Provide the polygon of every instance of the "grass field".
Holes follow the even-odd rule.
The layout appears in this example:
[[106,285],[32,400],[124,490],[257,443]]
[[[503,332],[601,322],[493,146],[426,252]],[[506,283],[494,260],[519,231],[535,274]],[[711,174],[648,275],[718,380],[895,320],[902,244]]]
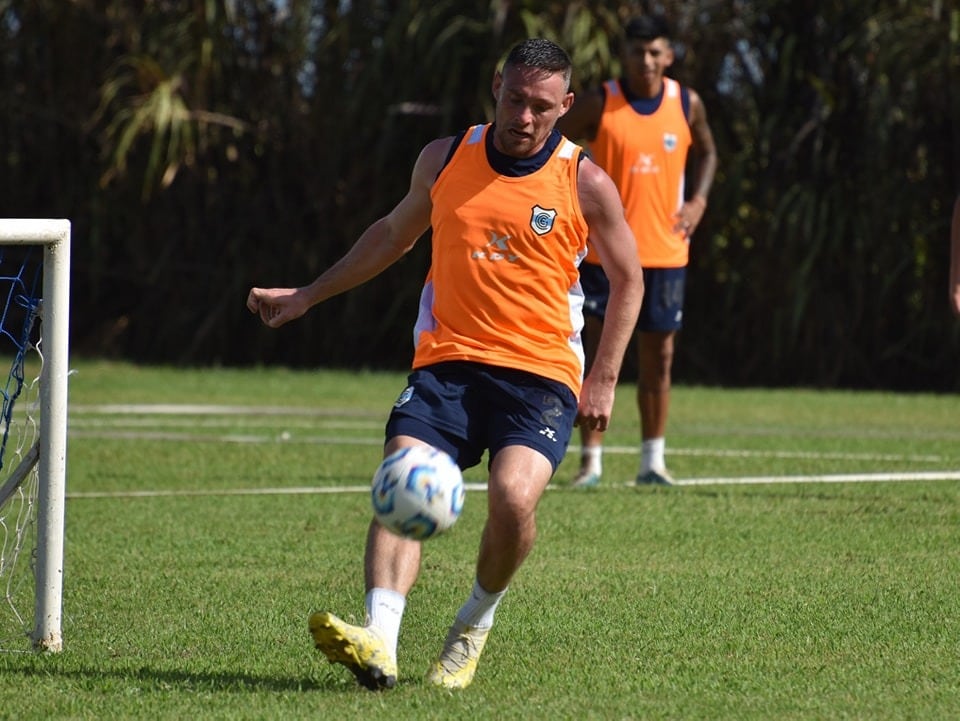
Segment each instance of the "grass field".
[[[585,492],[565,488],[577,465],[573,447],[540,505],[538,544],[502,603],[474,685],[459,694],[428,688],[421,680],[470,584],[486,500],[482,490],[470,490],[462,520],[449,534],[425,544],[422,576],[410,597],[400,640],[398,687],[389,693],[371,694],[311,649],[306,615],[322,607],[359,622],[363,611],[361,560],[370,499],[364,491],[379,459],[383,420],[403,384],[403,374],[280,370],[180,370],[78,361],[71,377],[63,653],[0,653],[0,719],[960,719],[960,398],[951,396],[676,387],[668,437],[668,462],[681,487],[638,489],[626,486],[636,471],[638,426],[631,385],[621,386],[601,487]],[[482,484],[481,469],[470,469],[466,480]]]

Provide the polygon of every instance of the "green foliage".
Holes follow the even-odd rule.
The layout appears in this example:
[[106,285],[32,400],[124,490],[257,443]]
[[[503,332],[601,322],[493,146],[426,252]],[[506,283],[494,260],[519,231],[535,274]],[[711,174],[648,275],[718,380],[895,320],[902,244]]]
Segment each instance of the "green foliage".
[[[930,377],[940,377],[945,387],[956,387],[955,337],[942,333],[947,313],[942,301],[947,255],[948,215],[957,169],[928,159],[956,143],[949,118],[957,116],[946,98],[920,79],[957,73],[945,36],[947,16],[919,3],[827,4],[813,17],[800,5],[771,2],[746,5],[732,41],[747,42],[740,59],[742,71],[754,62],[764,81],[739,84],[718,96],[709,91],[725,87],[708,68],[700,66],[696,86],[705,89],[720,147],[742,149],[729,156],[721,149],[721,167],[707,222],[695,241],[693,269],[703,284],[691,290],[687,328],[694,344],[703,333],[711,338],[703,345],[737,361],[717,368],[716,380],[749,384],[796,382],[821,385],[923,387]],[[763,336],[734,332],[697,307],[715,309],[718,303],[745,328],[763,328]],[[694,374],[713,372],[704,353]]]
[[[617,32],[625,18],[651,4],[611,0],[469,0],[324,2],[320,0],[130,3],[113,0],[0,0],[0,216],[70,217],[75,231],[73,347],[88,355],[202,364],[245,364],[276,360],[295,365],[403,368],[409,360],[409,333],[429,255],[429,236],[388,272],[279,333],[261,328],[242,306],[249,286],[305,284],[340,257],[365,227],[390,209],[405,192],[413,162],[425,142],[492,118],[491,78],[512,43],[533,34],[554,38],[568,48],[575,63],[574,90],[581,91],[619,72]],[[957,390],[960,335],[945,302],[948,221],[960,169],[960,12],[939,1],[798,4],[779,0],[744,3],[665,3],[680,51],[674,73],[704,97],[721,160],[709,208],[693,246],[684,335],[678,346],[677,375],[692,382]]]
[[[63,652],[56,655],[0,654],[0,706],[19,719],[506,718],[699,718],[720,719],[823,718],[953,718],[960,712],[956,651],[960,612],[955,586],[960,564],[955,542],[960,495],[956,481],[720,485],[637,490],[622,484],[636,468],[637,423],[630,386],[621,389],[601,487],[585,493],[566,489],[577,459],[571,452],[538,508],[539,542],[502,603],[474,685],[462,693],[435,692],[421,678],[469,587],[484,514],[483,491],[469,491],[464,515],[451,532],[425,545],[422,575],[410,596],[400,640],[398,688],[383,694],[369,693],[311,649],[306,615],[326,607],[358,623],[363,613],[362,553],[370,502],[364,491],[328,492],[369,478],[379,453],[382,422],[404,375],[255,369],[212,372],[80,362],[71,380]],[[932,395],[677,388],[668,459],[682,478],[949,470],[958,468],[960,444],[952,399]],[[120,414],[118,404],[190,404],[222,407],[202,412]],[[470,469],[469,480],[483,481],[482,469]]]

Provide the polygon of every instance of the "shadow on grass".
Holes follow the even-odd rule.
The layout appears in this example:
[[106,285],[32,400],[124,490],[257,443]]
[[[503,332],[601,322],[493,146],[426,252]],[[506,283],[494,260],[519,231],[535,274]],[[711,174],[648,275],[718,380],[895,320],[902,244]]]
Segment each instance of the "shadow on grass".
[[142,686],[146,689],[165,692],[174,691],[257,692],[283,693],[290,692],[325,691],[347,692],[355,690],[366,692],[348,673],[341,678],[331,674],[325,678],[319,679],[307,677],[293,678],[280,678],[241,673],[168,671],[141,667],[137,669],[66,669],[54,670],[48,667],[30,667],[4,669],[4,676],[20,675],[24,677],[49,679],[54,677],[72,679],[86,688],[96,689],[101,692],[109,690],[112,683],[117,682]]

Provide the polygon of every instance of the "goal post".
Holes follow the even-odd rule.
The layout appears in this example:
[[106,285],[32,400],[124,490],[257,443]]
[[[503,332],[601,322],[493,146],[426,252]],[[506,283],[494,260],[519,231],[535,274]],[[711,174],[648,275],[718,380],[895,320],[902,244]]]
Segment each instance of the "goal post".
[[[39,356],[37,406],[32,408],[25,397],[16,403],[20,388],[13,394],[4,392],[3,444],[7,446],[9,432],[21,416],[39,415],[37,437],[15,455],[0,453],[0,474],[4,496],[0,501],[4,538],[3,557],[0,561],[0,571],[5,575],[13,570],[4,567],[18,560],[21,567],[29,558],[32,574],[33,609],[13,610],[14,616],[26,626],[25,632],[36,650],[55,652],[62,650],[62,607],[66,474],[68,353],[71,222],[64,219],[0,218],[0,251],[12,250],[9,246],[43,248],[38,260],[41,277],[40,298],[22,298],[29,292],[24,281],[4,268],[8,253],[0,255],[0,276],[10,279],[4,297],[0,294],[0,305],[20,303],[35,307],[39,329],[30,332],[30,318],[23,334],[24,347],[16,348],[17,333],[0,327],[1,341],[12,339],[15,349],[0,348],[0,358],[12,357],[10,374],[23,373],[23,356],[28,349]],[[24,496],[22,508],[10,522],[26,526],[35,524],[35,537],[29,540],[26,531],[9,529],[5,507],[17,492]],[[23,491],[24,477],[35,475],[35,491]],[[4,578],[8,604],[13,607],[9,580]],[[5,322],[8,316],[7,307],[0,307]],[[21,376],[15,380],[24,385],[31,382]],[[8,552],[7,537],[13,535],[13,540]],[[35,543],[35,548],[23,548],[29,542]]]

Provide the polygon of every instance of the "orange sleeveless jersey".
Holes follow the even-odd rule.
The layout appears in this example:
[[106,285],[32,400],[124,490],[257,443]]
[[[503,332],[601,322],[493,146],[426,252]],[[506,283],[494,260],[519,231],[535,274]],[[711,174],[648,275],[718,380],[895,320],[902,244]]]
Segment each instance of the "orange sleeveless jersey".
[[414,369],[443,361],[473,361],[532,373],[563,383],[579,396],[583,372],[583,353],[580,335],[583,322],[578,266],[586,251],[587,224],[580,209],[577,192],[578,146],[564,137],[543,167],[524,177],[501,176],[490,167],[484,146],[490,124],[471,127],[432,187],[432,263],[422,292],[415,332]]
[[[679,82],[664,77],[664,91],[660,107],[650,115],[642,115],[634,110],[624,96],[619,81],[611,80],[605,83],[605,102],[596,138],[590,145],[592,159],[607,172],[619,189],[627,220],[637,240],[639,257],[643,267],[668,268],[687,266],[689,256],[689,240],[681,233],[673,232],[676,213],[682,205],[684,193],[684,173],[692,135],[683,111]],[[587,258],[588,262],[599,263],[599,258],[592,249]]]

